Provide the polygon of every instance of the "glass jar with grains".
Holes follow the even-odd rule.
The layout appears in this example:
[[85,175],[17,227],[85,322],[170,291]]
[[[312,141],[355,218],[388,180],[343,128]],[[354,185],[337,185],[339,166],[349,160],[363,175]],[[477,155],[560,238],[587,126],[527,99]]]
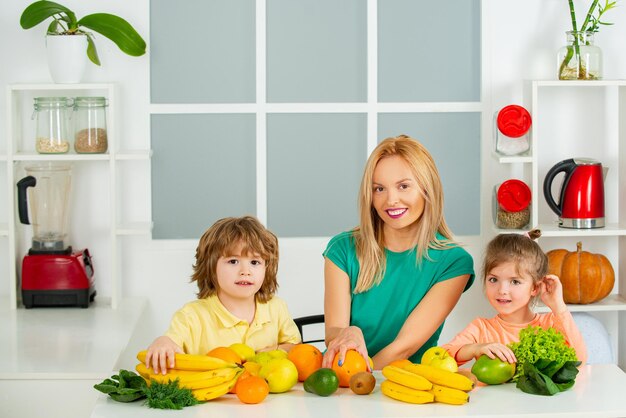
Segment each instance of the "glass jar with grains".
[[530,219],[531,190],[523,181],[515,179],[510,179],[497,186],[494,188],[495,216],[495,223],[498,228],[507,229],[522,229],[528,226]]
[[66,97],[36,97],[34,100],[34,111],[33,116],[36,120],[36,140],[35,147],[37,152],[44,154],[50,154],[67,153],[70,148],[69,119],[69,111],[71,104],[71,99]]
[[74,113],[73,117],[74,125],[74,148],[77,153],[105,153],[108,148],[108,144],[106,120],[106,112],[107,102],[104,97],[77,97],[74,101]]

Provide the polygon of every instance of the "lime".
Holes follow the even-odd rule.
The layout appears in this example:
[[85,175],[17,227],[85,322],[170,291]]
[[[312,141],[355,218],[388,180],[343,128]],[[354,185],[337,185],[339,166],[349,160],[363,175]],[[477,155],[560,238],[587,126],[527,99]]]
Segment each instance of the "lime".
[[320,396],[328,396],[334,393],[339,388],[339,379],[335,371],[329,368],[320,368],[314,372],[304,381],[303,386],[306,392],[313,393]]
[[489,385],[494,385],[504,383],[510,380],[514,376],[516,368],[516,363],[509,363],[501,360],[497,357],[493,359],[490,358],[486,355],[481,355],[474,364],[471,370],[478,380]]

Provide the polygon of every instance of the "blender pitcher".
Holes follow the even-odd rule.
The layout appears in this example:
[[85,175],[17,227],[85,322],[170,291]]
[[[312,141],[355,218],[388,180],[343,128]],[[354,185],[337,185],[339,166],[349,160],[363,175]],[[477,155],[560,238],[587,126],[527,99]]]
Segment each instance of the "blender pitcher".
[[[33,224],[32,246],[28,253],[60,254],[71,252],[71,248],[68,244],[69,199],[71,179],[71,165],[58,165],[48,164],[24,167],[27,175],[17,183],[18,195],[18,205],[20,222],[24,224]],[[29,220],[28,208],[30,208],[31,219]]]

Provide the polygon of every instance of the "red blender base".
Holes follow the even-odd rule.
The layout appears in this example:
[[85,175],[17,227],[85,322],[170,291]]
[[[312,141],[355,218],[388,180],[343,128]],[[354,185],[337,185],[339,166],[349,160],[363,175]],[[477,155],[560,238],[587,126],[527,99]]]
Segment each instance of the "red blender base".
[[89,250],[85,249],[67,254],[30,254],[24,257],[22,267],[22,301],[26,308],[49,306],[77,306],[86,309],[94,299],[96,293],[93,278],[94,271]]

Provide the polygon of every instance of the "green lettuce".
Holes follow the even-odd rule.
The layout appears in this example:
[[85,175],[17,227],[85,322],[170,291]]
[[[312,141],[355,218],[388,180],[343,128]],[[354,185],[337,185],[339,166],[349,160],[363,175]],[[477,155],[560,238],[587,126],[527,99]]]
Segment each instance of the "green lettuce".
[[544,329],[540,327],[529,326],[519,332],[519,342],[509,344],[517,359],[517,364],[516,373],[512,380],[517,381],[525,372],[523,365],[527,363],[534,365],[540,360],[543,362],[550,363],[551,375],[562,368],[565,363],[569,361],[578,362],[575,350],[566,344],[564,336],[559,332],[553,328]]

